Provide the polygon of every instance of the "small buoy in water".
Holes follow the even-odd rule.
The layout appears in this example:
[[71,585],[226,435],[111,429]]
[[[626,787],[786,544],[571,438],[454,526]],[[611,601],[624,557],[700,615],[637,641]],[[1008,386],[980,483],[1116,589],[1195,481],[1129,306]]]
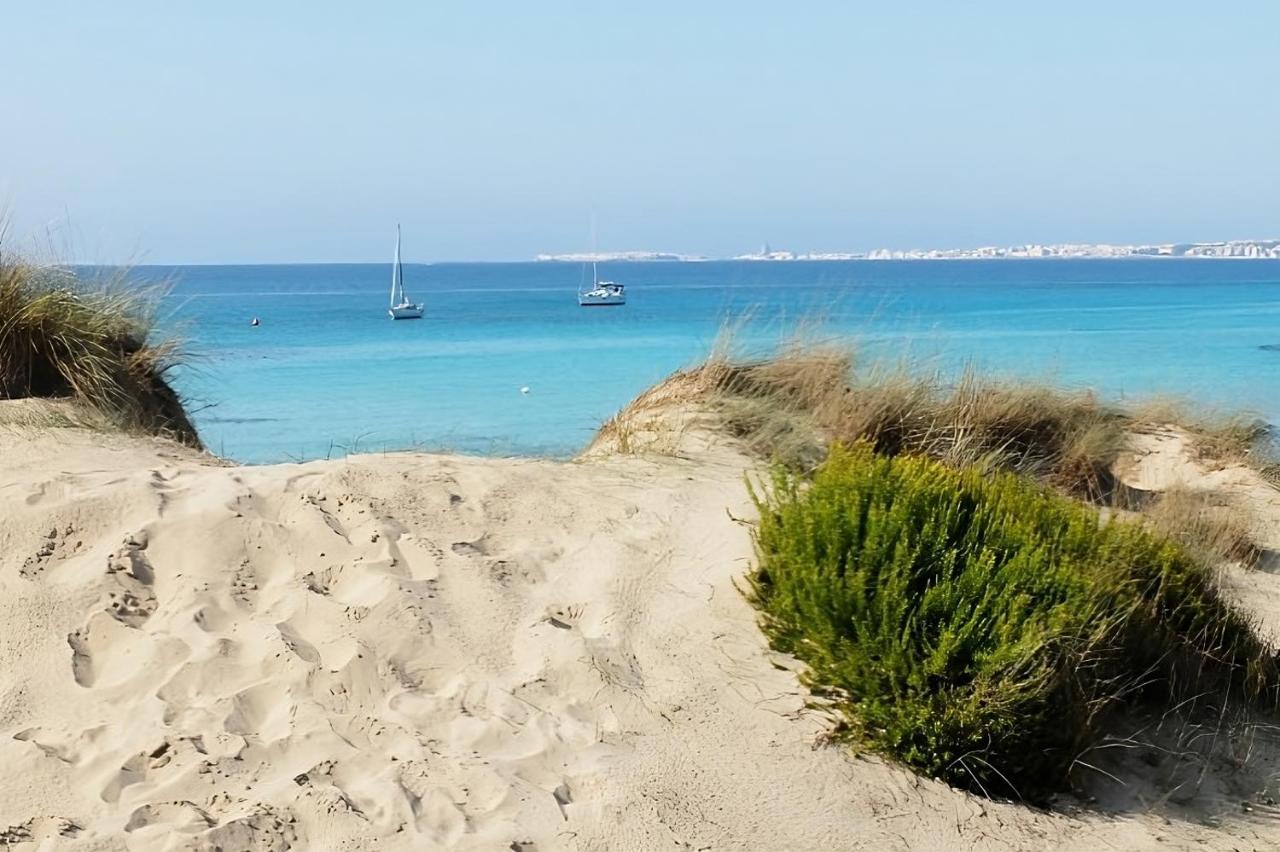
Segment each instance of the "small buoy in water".
[[252,317],[250,325],[256,327],[260,325],[260,320],[256,317]]
[[527,386],[523,386],[519,389],[521,394],[526,395],[530,392],[530,388]]

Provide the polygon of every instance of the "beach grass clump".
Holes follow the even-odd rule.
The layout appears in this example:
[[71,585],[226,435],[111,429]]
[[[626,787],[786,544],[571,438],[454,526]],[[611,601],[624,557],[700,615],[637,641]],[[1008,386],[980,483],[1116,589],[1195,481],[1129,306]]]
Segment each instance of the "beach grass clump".
[[93,287],[84,284],[68,269],[33,265],[9,256],[0,256],[0,399],[65,398],[87,406],[118,428],[165,435],[196,447],[200,442],[180,399],[164,377],[179,359],[175,343],[153,341],[153,300],[147,292],[120,282]]
[[848,448],[838,443],[810,478],[778,466],[770,486],[757,493],[760,520],[756,535],[759,561],[748,590],[773,645],[807,663],[806,681],[843,713],[849,738],[928,775],[988,795],[1013,795],[1034,800],[1068,787],[1090,749],[1101,741],[1113,712],[1136,701],[1168,706],[1179,702],[1274,701],[1277,678],[1277,657],[1255,634],[1247,620],[1221,599],[1211,574],[1178,544],[1135,522],[1102,519],[1098,511],[1015,474],[952,467],[921,455],[884,456],[866,442]]
[[1174,425],[1185,433],[1199,461],[1212,466],[1236,464],[1251,468],[1273,485],[1280,486],[1280,447],[1274,427],[1264,420],[1246,413],[1198,410],[1184,401],[1165,399],[1152,399],[1144,402],[1133,409],[1131,415],[1135,422],[1155,426]]
[[718,401],[728,427],[754,451],[794,467],[812,466],[830,442],[866,442],[882,454],[922,453],[954,466],[978,466],[992,470],[1009,470],[1032,476],[1076,495],[1098,498],[1108,495],[1115,483],[1110,469],[1126,445],[1126,419],[1120,411],[1101,403],[1093,393],[1064,391],[1026,382],[1004,382],[967,371],[952,381],[937,373],[874,366],[858,369],[851,349],[800,347],[760,362],[711,361],[701,369],[714,375]]
[[1158,494],[1153,502],[1142,509],[1142,519],[1158,532],[1177,541],[1207,566],[1234,564],[1247,568],[1257,568],[1264,554],[1246,520],[1247,515],[1231,504],[1223,502],[1215,492],[1194,491],[1182,486],[1176,486]]

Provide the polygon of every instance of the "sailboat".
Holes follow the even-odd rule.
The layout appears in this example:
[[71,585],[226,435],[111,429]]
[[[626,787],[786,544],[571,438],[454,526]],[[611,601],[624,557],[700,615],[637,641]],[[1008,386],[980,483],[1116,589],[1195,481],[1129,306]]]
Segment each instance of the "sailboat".
[[599,280],[596,261],[593,260],[593,285],[591,289],[586,291],[579,290],[578,301],[580,306],[616,306],[625,305],[626,301],[625,292],[625,285],[616,282]]
[[593,214],[592,221],[592,286],[590,290],[579,289],[578,296],[578,302],[580,306],[620,306],[626,304],[625,285],[610,281],[600,281],[598,277],[595,225],[595,219]]
[[400,227],[397,223],[397,231],[395,251],[392,273],[389,314],[393,320],[406,319],[418,319],[423,316],[424,304],[411,302],[405,293],[403,281],[403,273],[401,259],[401,244]]

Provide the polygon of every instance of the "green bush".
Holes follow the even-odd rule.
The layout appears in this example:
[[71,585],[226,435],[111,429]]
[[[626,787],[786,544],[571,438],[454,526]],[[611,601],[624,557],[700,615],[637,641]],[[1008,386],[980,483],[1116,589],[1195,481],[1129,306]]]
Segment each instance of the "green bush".
[[919,457],[886,458],[863,445],[835,449],[810,480],[778,470],[771,487],[757,497],[761,518],[757,533],[759,566],[751,579],[751,593],[774,645],[806,662],[811,687],[836,699],[856,740],[928,774],[979,792],[1037,798],[1068,785],[1076,761],[1103,733],[1108,712],[1129,701],[1177,701],[1197,694],[1212,700],[1272,697],[1277,657],[1255,635],[1246,620],[1220,599],[1213,578],[1178,546],[1133,523],[1101,520],[1098,512],[1009,473],[986,476]]

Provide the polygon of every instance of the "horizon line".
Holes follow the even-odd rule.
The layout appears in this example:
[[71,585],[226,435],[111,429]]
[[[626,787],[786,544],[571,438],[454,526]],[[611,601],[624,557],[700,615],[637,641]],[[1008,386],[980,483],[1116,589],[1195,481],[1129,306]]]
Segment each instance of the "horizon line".
[[[919,248],[899,249],[879,248],[856,251],[796,251],[771,249],[766,241],[760,252],[726,256],[713,256],[654,250],[539,252],[531,257],[516,259],[444,259],[403,261],[412,265],[583,263],[600,262],[617,263],[798,262],[835,262],[915,260],[1029,260],[1214,259],[1234,260],[1251,259],[1280,259],[1280,238],[1237,238],[1224,240],[1151,243],[1027,243],[1004,245],[989,244],[967,248]],[[364,260],[183,261],[128,263],[76,262],[53,265],[77,267],[122,268],[228,266],[302,266],[383,265],[389,260]],[[1178,249],[1205,249],[1228,246],[1266,247],[1269,255],[1252,255],[1173,253]]]

